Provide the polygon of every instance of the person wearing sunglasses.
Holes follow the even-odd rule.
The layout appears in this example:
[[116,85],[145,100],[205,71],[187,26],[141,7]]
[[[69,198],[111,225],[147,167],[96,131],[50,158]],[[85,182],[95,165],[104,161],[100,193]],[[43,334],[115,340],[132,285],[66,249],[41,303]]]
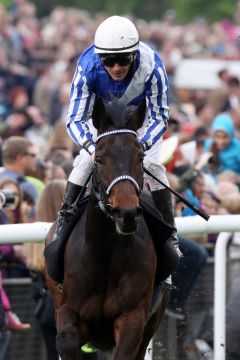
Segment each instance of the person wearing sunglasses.
[[[62,242],[70,233],[74,222],[75,214],[72,204],[77,198],[80,192],[83,196],[85,192],[86,181],[94,165],[94,159],[95,143],[97,132],[92,123],[91,116],[96,96],[106,101],[114,97],[125,104],[136,108],[145,98],[147,106],[144,124],[138,132],[139,140],[145,152],[144,166],[163,182],[168,185],[165,169],[160,162],[160,154],[162,137],[166,130],[169,117],[168,86],[168,81],[164,66],[158,53],[148,45],[140,41],[138,32],[134,24],[128,18],[117,16],[111,16],[103,21],[96,30],[94,43],[80,56],[72,82],[70,94],[70,100],[68,112],[67,129],[71,137],[81,148],[80,153],[74,161],[73,169],[69,177],[64,197],[57,221],[56,229],[53,239]],[[147,179],[156,206],[163,215],[164,220],[173,228],[176,234],[171,193],[152,178]],[[177,261],[179,256],[178,249],[178,240],[175,234],[170,240],[175,253],[175,247]],[[61,282],[64,278],[57,278],[56,274],[50,274],[56,281]],[[48,263],[47,247],[44,254]]]

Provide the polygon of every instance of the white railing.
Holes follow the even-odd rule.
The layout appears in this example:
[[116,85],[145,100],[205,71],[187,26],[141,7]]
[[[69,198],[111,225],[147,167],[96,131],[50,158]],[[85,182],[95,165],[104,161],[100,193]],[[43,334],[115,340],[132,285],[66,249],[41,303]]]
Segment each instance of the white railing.
[[[225,360],[226,342],[225,337],[225,320],[226,298],[226,269],[227,249],[228,243],[231,233],[240,231],[240,215],[219,215],[215,216],[211,216],[208,222],[207,222],[198,216],[176,218],[176,223],[179,235],[195,233],[203,233],[207,234],[216,233],[220,233],[217,239],[215,250],[214,284],[214,360]],[[0,243],[15,243],[38,242],[43,241],[52,223],[35,222],[37,223],[26,224],[6,225],[0,225]],[[148,360],[152,359],[152,355],[146,355]],[[152,343],[149,348],[149,351],[152,347]]]
[[219,234],[215,247],[215,251],[214,274],[214,360],[225,360],[226,348],[226,335],[225,331],[226,325],[226,316],[225,312],[226,306],[226,270],[227,252],[227,248],[231,234],[232,233],[223,232]]

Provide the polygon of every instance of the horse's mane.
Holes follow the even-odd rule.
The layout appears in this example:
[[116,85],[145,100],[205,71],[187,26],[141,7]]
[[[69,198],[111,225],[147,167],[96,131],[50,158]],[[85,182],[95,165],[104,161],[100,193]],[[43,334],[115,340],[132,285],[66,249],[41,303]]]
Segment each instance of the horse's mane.
[[108,100],[104,102],[106,113],[109,122],[110,121],[113,125],[113,126],[117,128],[121,128],[125,126],[130,116],[132,111],[133,111],[130,106],[127,106],[124,102],[117,98],[113,96],[111,96]]
[[[103,100],[97,97],[96,97],[94,105],[93,114],[93,121],[99,118],[99,114],[105,114],[108,123],[112,123],[113,127],[118,129],[126,127],[129,120],[136,110],[138,108],[135,106],[131,106],[127,105],[124,101],[118,98],[111,94],[107,99]],[[139,115],[143,120],[145,116],[145,100],[140,106],[140,110]]]

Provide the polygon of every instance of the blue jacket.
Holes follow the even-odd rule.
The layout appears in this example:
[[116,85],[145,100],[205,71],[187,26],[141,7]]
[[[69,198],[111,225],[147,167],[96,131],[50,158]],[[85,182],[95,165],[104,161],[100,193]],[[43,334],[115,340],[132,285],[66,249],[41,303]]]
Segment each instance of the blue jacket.
[[[231,170],[240,175],[240,142],[235,136],[234,130],[235,131],[233,123],[231,117],[225,113],[217,115],[213,122],[211,129],[214,134],[217,130],[221,130],[228,134],[230,141],[229,145],[223,150],[219,151],[220,167],[219,172],[227,170]],[[205,148],[208,152],[213,142],[213,139],[208,139],[205,144]]]
[[[201,206],[200,200],[194,195],[191,189],[186,189],[184,192],[184,197],[191,202],[195,206],[200,208]],[[182,216],[195,216],[196,214],[196,212],[187,206],[185,206],[182,212]]]
[[91,118],[93,106],[96,95],[101,98],[107,100],[112,95],[120,99],[126,104],[130,106],[137,106],[146,97],[148,112],[148,121],[144,132],[140,140],[149,148],[163,135],[167,128],[167,124],[169,116],[168,91],[168,81],[164,66],[157,52],[141,41],[137,51],[133,71],[128,74],[125,79],[118,81],[113,80],[103,67],[98,54],[95,55],[94,46],[89,47],[79,58],[77,66],[71,87],[67,127],[69,134],[76,143],[83,147],[90,153],[96,149],[88,125],[88,120]]

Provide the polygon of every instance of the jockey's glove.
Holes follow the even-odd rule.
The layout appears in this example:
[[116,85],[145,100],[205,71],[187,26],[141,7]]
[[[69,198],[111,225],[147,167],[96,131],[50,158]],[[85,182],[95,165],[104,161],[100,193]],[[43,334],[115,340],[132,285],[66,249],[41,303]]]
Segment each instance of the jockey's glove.
[[145,141],[140,140],[140,144],[144,152],[150,149],[150,148],[147,142]]

